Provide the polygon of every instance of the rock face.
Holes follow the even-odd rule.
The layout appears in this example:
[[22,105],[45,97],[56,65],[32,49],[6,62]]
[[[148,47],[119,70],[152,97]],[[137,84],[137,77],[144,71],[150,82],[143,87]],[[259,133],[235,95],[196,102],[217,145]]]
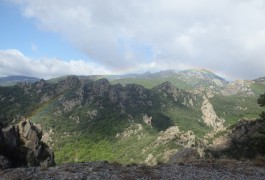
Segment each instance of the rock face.
[[24,120],[18,124],[14,126],[12,125],[5,128],[0,127],[0,169],[4,169],[14,167],[27,167],[38,166],[47,167],[55,165],[53,152],[49,148],[49,147],[41,141],[42,133],[41,126],[33,124],[27,120]]
[[197,104],[197,98],[195,95],[180,89],[179,89],[173,85],[169,82],[166,82],[153,88],[156,92],[161,93],[163,97],[170,97],[176,102],[178,102],[185,106],[192,107]]
[[134,84],[130,84],[123,87],[120,85],[110,85],[109,81],[106,79],[101,79],[94,82],[86,83],[82,89],[83,93],[83,104],[90,105],[95,104],[98,108],[102,109],[107,106],[112,106],[119,110],[123,114],[133,108],[141,106],[144,107],[151,107],[152,105],[152,100],[151,102],[152,95],[151,91],[146,89],[142,86]]
[[207,125],[208,126],[214,128],[215,132],[216,131],[224,130],[224,126],[223,124],[225,120],[221,118],[219,118],[216,114],[212,105],[209,101],[209,100],[205,95],[203,98],[203,101],[201,109],[203,115],[202,118]]
[[230,83],[226,86],[224,90],[221,91],[222,94],[226,96],[234,95],[237,94],[241,94],[245,96],[252,96],[255,94],[252,92],[251,85],[254,84],[254,81],[242,80],[237,80],[235,81]]

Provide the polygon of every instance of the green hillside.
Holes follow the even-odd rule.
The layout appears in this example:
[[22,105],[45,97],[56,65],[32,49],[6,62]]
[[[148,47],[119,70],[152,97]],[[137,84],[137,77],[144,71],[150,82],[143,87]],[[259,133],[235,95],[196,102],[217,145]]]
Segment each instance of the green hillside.
[[[243,118],[256,118],[261,111],[257,103],[257,99],[260,93],[265,91],[265,87],[262,83],[244,81],[229,83],[210,72],[204,71],[185,71],[179,73],[149,74],[147,79],[136,78],[115,80],[110,82],[106,79],[93,80],[85,77],[69,76],[48,81],[41,80],[34,83],[24,83],[8,87],[0,87],[0,118],[2,123],[15,123],[24,117],[43,126],[44,130],[43,141],[47,142],[54,150],[57,163],[105,160],[126,164],[131,163],[142,163],[151,165],[161,162],[165,162],[179,150],[183,148],[193,148],[198,149],[201,144],[209,133],[214,134],[221,132],[227,127],[236,123]],[[123,85],[115,84],[124,81]],[[132,81],[136,84],[128,84]]]

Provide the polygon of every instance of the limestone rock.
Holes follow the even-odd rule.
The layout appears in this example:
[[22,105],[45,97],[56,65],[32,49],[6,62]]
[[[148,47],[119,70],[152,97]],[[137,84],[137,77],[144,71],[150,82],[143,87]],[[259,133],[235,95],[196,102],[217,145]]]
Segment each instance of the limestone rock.
[[152,127],[152,116],[148,117],[149,116],[145,114],[143,117],[143,122],[148,125]]
[[203,100],[202,104],[201,109],[203,115],[202,118],[207,126],[211,127],[216,131],[224,130],[224,128],[225,128],[223,124],[225,120],[223,118],[219,118],[215,112],[213,107],[209,100],[206,96],[203,96]]
[[221,91],[222,94],[226,96],[234,95],[236,94],[240,94],[246,96],[253,96],[254,94],[254,93],[251,88],[251,86],[254,82],[255,81],[241,80],[237,80],[235,81],[230,83],[226,86],[224,90]]
[[192,94],[177,88],[169,82],[164,82],[166,83],[162,83],[162,84],[155,87],[153,89],[159,93],[162,93],[164,97],[168,97],[168,96],[173,98],[175,102],[177,102],[189,107],[192,107],[197,104],[197,98],[196,96]]

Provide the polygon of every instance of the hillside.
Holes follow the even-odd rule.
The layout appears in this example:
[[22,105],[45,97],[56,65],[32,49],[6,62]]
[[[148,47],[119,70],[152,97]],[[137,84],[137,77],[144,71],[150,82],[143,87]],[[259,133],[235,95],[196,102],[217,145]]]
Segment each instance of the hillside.
[[[0,121],[8,123],[17,123],[24,117],[35,123],[41,124],[44,130],[43,141],[50,145],[54,150],[56,163],[93,161],[104,160],[125,164],[136,163],[152,165],[162,162],[166,162],[184,148],[194,148],[200,156],[204,156],[204,151],[218,134],[225,132],[229,126],[236,124],[241,118],[256,118],[262,110],[257,103],[258,95],[265,91],[265,85],[257,81],[239,81],[229,83],[222,78],[206,70],[189,70],[176,73],[171,71],[157,73],[153,74],[149,73],[143,74],[144,78],[133,77],[115,80],[100,79],[88,77],[67,76],[47,81],[41,80],[34,83],[19,83],[15,86],[5,87],[0,87]],[[145,82],[137,84],[128,84],[137,81]],[[121,85],[116,82],[126,82]]]

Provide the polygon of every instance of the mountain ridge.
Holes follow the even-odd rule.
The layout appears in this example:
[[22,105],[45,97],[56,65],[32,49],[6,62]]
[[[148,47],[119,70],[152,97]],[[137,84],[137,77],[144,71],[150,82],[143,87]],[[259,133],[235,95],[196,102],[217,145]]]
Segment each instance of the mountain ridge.
[[[44,131],[44,141],[50,145],[54,150],[57,163],[105,160],[112,162],[117,161],[124,164],[131,163],[142,163],[150,165],[154,165],[160,162],[166,162],[183,148],[193,148],[203,157],[204,151],[218,134],[225,132],[241,118],[255,118],[261,111],[256,102],[260,92],[265,91],[265,86],[259,82],[251,81],[251,83],[243,81],[239,83],[232,84],[227,94],[221,92],[230,84],[211,74],[205,77],[209,72],[201,74],[197,72],[188,72],[189,76],[184,72],[181,77],[181,83],[174,81],[166,81],[162,78],[161,83],[150,88],[144,84],[136,84],[128,82],[123,85],[108,80],[74,76],[66,76],[51,82],[43,80],[33,83],[19,83],[15,86],[5,87],[0,87],[0,121],[11,123],[19,122],[21,118],[27,118],[35,123],[42,124]],[[240,87],[239,89],[233,87]]]
[[[155,78],[168,77],[174,75],[185,75],[189,77],[203,76],[207,77],[213,77],[219,80],[223,81],[224,84],[226,84],[237,81],[237,80],[229,81],[228,81],[224,78],[220,76],[219,76],[213,72],[204,68],[195,68],[191,69],[188,69],[179,71],[173,70],[165,70],[151,73],[153,72],[148,71],[144,73],[140,74],[135,74],[113,75],[80,75],[77,77],[81,80],[95,80],[103,78],[109,79],[107,80],[112,81],[123,79],[151,79]],[[0,86],[8,86],[17,84],[19,82],[25,82],[23,81],[31,82],[35,82],[41,79],[39,79],[39,78],[27,76],[22,76],[12,75],[14,76],[0,77]],[[47,82],[52,83],[57,83],[61,80],[74,75],[63,75],[65,76],[54,77],[56,78],[47,79]],[[248,81],[254,81],[260,83],[265,83],[265,77],[261,77]],[[239,80],[243,80],[244,79],[239,79]]]

